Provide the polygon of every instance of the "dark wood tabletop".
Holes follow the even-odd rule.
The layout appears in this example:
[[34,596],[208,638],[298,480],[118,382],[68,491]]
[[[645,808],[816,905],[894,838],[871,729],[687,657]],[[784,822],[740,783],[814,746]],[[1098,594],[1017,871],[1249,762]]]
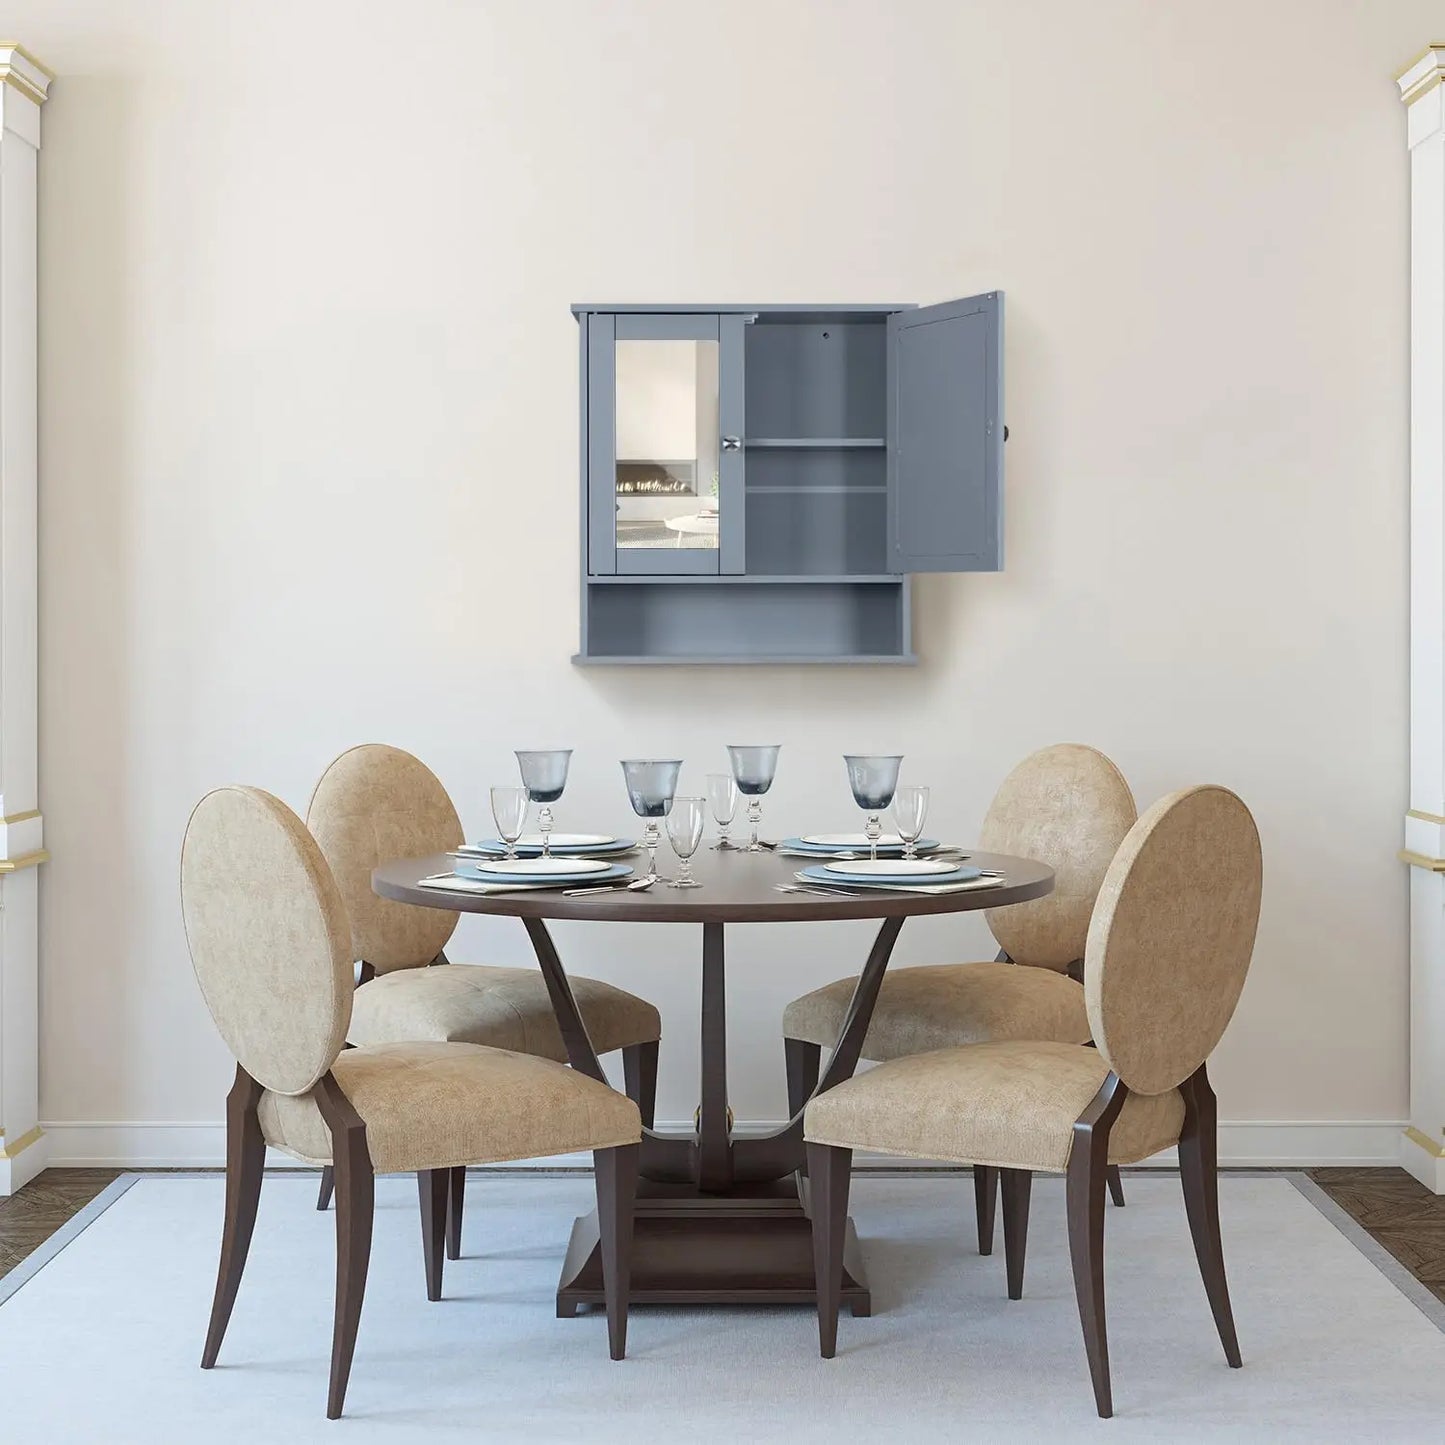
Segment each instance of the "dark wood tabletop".
[[[999,886],[944,894],[911,893],[870,890],[857,896],[830,897],[777,891],[777,884],[792,882],[808,860],[776,857],[773,853],[718,852],[707,849],[694,856],[694,872],[703,887],[681,891],[658,881],[650,890],[567,897],[559,888],[479,895],[420,887],[418,879],[451,870],[453,860],[446,855],[386,863],[372,872],[372,886],[377,895],[397,901],[453,911],[539,919],[647,922],[737,923],[869,919],[962,912],[1017,904],[1047,895],[1054,886],[1054,870],[1035,860],[980,852],[969,854],[965,865],[1004,871],[1005,879]],[[674,872],[677,863],[665,846],[659,850],[659,872]],[[644,854],[628,858],[640,877],[647,870]]]

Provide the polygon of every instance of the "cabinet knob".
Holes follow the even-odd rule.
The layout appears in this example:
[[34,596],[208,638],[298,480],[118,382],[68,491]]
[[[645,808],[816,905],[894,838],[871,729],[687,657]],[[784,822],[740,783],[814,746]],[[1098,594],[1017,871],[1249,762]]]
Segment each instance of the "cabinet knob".
[[735,451],[739,450],[741,446],[741,442],[739,438],[735,436],[724,436],[722,439],[722,447],[723,451]]

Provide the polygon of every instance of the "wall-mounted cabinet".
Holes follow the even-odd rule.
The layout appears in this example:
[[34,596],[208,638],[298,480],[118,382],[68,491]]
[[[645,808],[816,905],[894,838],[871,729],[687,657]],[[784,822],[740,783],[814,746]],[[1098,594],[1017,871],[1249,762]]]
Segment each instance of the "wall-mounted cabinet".
[[784,662],[912,662],[909,575],[920,572],[999,570],[1002,565],[1002,292],[932,306],[575,306],[582,348],[582,489],[584,514],[581,663]]

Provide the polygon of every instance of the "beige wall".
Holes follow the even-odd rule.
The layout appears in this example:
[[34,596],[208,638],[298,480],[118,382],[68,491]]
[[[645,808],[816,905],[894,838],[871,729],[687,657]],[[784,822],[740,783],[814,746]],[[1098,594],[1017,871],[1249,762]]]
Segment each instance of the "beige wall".
[[[417,750],[444,776],[473,834],[485,828],[486,785],[511,776],[511,747],[556,740],[578,749],[561,826],[624,823],[619,755],[679,751],[695,788],[735,739],[785,743],[770,829],[850,823],[840,752],[890,745],[935,789],[937,830],[966,839],[1011,762],[1052,739],[1090,740],[1117,758],[1143,800],[1199,779],[1235,786],[1257,811],[1267,854],[1267,895],[1254,972],[1216,1068],[1226,1120],[1400,1120],[1406,1105],[1406,878],[1394,859],[1405,796],[1407,186],[1404,117],[1390,77],[1440,26],[1435,4],[906,2],[532,3],[18,0],[7,26],[61,73],[46,109],[42,173],[42,799],[52,851],[43,896],[44,1119],[53,1122],[216,1121],[230,1066],[189,975],[176,899],[177,846],[192,801],[223,780],[260,782],[301,807],[321,766],[348,743],[382,738]],[[924,578],[917,590],[918,669],[579,671],[568,662],[577,642],[576,299],[934,301],[995,287],[1008,291],[1008,570],[997,576]],[[858,965],[868,933],[845,925],[730,933],[734,1105],[744,1120],[780,1114],[779,1012],[789,996]],[[652,996],[666,1017],[661,1116],[689,1117],[694,1101],[698,937],[686,929],[559,928],[568,961]],[[916,963],[984,953],[976,924],[910,924],[897,956]],[[468,925],[458,955],[509,962],[526,957],[519,927]]]

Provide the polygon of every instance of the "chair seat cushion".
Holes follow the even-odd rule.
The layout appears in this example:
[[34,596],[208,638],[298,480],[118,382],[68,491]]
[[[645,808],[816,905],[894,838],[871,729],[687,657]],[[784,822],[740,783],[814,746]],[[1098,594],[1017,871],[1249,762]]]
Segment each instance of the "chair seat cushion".
[[[448,964],[396,971],[375,978],[356,989],[348,1038],[355,1046],[418,1040],[482,1044],[562,1062],[568,1058],[540,969]],[[661,1018],[655,1006],[623,990],[597,980],[572,976],[568,980],[597,1054],[660,1038]]]
[[[1110,1068],[1096,1049],[1071,1044],[1043,1042],[998,1042],[946,1049],[886,1062],[814,1098],[805,1113],[805,1137],[813,1142],[919,1158],[1060,1173],[1067,1168],[1074,1124],[1104,1083]],[[1109,1162],[1124,1164],[1144,1159],[1178,1142],[1184,1115],[1183,1096],[1175,1089],[1159,1095],[1128,1094],[1109,1137]]]
[[[958,1045],[1017,1039],[1044,1040],[1080,1044],[1091,1038],[1082,984],[1050,969],[996,961],[903,968],[886,972],[863,1048],[862,1058],[883,1061]],[[783,1035],[830,1047],[835,1043],[857,980],[847,977],[793,1001],[784,1012]]]
[[[531,1055],[463,1043],[416,1042],[342,1050],[331,1071],[366,1126],[368,1148],[376,1173],[402,1172],[561,1154],[639,1142],[641,1130],[639,1110],[630,1099],[582,1073]],[[313,1090],[299,1097],[264,1092],[257,1109],[266,1143],[311,1164],[332,1162],[331,1137]]]

